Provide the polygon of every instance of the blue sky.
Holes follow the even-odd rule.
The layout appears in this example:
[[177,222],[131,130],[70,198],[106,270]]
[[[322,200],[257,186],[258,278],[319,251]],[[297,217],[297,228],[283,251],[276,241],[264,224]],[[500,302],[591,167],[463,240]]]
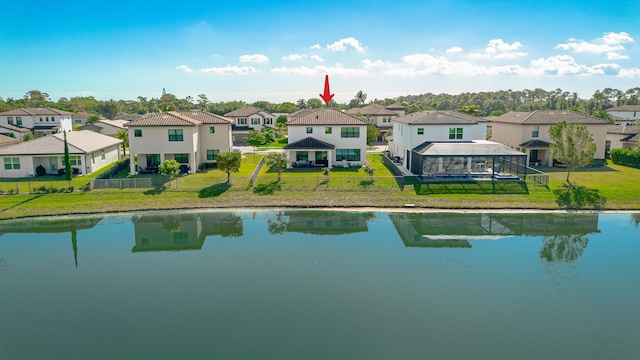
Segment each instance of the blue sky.
[[37,89],[49,93],[53,98],[91,95],[99,99],[134,99],[138,96],[159,97],[163,89],[180,97],[206,94],[211,101],[243,100],[249,102],[260,100],[279,102],[315,97],[323,90],[324,75],[329,74],[336,102],[348,102],[361,89],[370,99],[427,93],[451,93],[542,88],[546,90],[563,89],[589,99],[594,91],[609,87],[625,90],[640,86],[640,9],[636,1],[461,1],[245,1],[239,2],[197,1],[186,2],[166,1],[145,2],[116,0],[94,4],[84,1],[53,2],[0,0],[0,97],[21,97],[29,90]]

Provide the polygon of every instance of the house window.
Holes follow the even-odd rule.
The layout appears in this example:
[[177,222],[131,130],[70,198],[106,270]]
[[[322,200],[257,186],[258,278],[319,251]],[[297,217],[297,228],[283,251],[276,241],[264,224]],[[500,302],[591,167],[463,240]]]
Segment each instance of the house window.
[[210,128],[209,126],[209,133],[211,133],[211,134],[215,133],[215,127],[211,126]]
[[142,130],[140,129],[134,129],[134,137],[142,137]]
[[532,132],[532,137],[537,138],[539,135],[539,126],[534,126]]
[[463,139],[463,128],[449,128],[449,139],[452,140],[459,139]]
[[325,127],[325,134],[332,134],[332,127]]
[[7,120],[8,124],[13,125],[13,117],[7,117]]
[[341,138],[359,138],[359,130],[361,130],[357,127],[342,127],[341,130]]
[[183,130],[181,129],[168,129],[168,134],[169,140],[170,142],[183,141]]
[[105,150],[103,149],[101,149],[101,159],[104,160],[105,160],[106,156],[105,155]]
[[40,117],[39,120],[41,122],[43,122],[43,117]]
[[22,118],[20,117],[16,117],[16,125],[20,126],[24,123],[22,123]]
[[5,157],[4,160],[4,168],[7,170],[19,170],[20,168],[20,158],[18,157]]
[[45,121],[48,122],[49,122],[49,117],[45,117]]
[[424,135],[424,128],[417,128],[417,134],[420,135]]
[[238,125],[246,125],[246,118],[238,118]]
[[311,127],[307,127],[306,129],[306,133],[308,134],[312,134],[313,132],[313,128]]
[[252,118],[251,120],[251,124],[254,125],[260,125],[260,118]]
[[80,166],[81,164],[81,156],[69,156],[70,164],[73,166]]
[[54,122],[55,121],[55,117],[51,117],[51,121]]
[[344,160],[349,161],[360,161],[361,159],[360,153],[360,149],[336,149],[336,161],[340,161]]
[[308,161],[308,151],[296,151],[296,161]]
[[186,232],[174,232],[173,235],[174,245],[187,245],[188,243],[188,233]]
[[272,125],[273,123],[273,119],[271,118],[265,118],[264,120],[264,124],[267,125]]
[[180,153],[178,154],[174,154],[174,159],[179,163],[183,164],[188,164],[189,162],[188,157],[189,159],[189,154],[185,153]]
[[209,161],[216,161],[220,150],[217,150],[207,149],[207,154],[206,154],[208,162]]
[[147,162],[147,166],[159,166],[160,164],[160,154],[147,154],[146,157]]

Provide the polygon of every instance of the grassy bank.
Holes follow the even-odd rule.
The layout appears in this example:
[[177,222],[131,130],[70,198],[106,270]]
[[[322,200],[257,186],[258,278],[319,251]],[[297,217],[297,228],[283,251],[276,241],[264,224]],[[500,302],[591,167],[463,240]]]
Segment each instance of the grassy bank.
[[[101,190],[97,191],[35,195],[31,194],[5,195],[0,197],[0,219],[34,216],[190,208],[291,207],[367,207],[396,208],[411,204],[419,208],[464,209],[559,209],[553,190],[565,184],[566,172],[556,169],[541,169],[550,174],[550,184],[548,188],[529,183],[525,186],[507,191],[496,191],[485,184],[445,184],[399,187],[385,181],[388,171],[376,162],[378,179],[367,185],[367,177],[356,170],[333,171],[326,186],[311,186],[305,187],[287,186],[286,181],[294,183],[303,176],[322,177],[319,172],[297,173],[283,173],[283,178],[290,176],[279,185],[275,180],[276,174],[263,167],[255,187],[249,187],[248,176],[259,160],[258,156],[249,157],[244,163],[241,173],[232,175],[232,185],[225,184],[226,175],[215,169],[170,181],[159,176],[156,180],[158,187],[153,189]],[[640,169],[612,165],[608,167],[582,170],[571,175],[572,182],[595,190],[607,200],[603,209],[614,210],[640,210]],[[264,187],[272,185],[269,191],[255,191],[260,185]],[[338,187],[332,184],[347,184]]]

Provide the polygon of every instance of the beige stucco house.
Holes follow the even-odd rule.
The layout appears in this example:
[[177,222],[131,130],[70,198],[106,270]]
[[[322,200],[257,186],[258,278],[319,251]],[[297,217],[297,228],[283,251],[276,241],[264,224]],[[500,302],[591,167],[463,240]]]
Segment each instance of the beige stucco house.
[[[176,160],[190,173],[195,173],[200,165],[208,163],[212,164],[217,161],[217,155],[221,152],[227,152],[232,150],[231,119],[210,113],[197,110],[170,112],[160,114],[133,121],[128,124],[131,165],[131,174],[140,171],[154,171],[165,160]],[[137,155],[137,169],[134,159]]]
[[289,142],[284,148],[291,167],[301,166],[350,166],[359,165],[366,160],[366,122],[334,108],[319,108],[287,122]]
[[634,149],[637,145],[640,138],[640,126],[629,126],[611,125],[607,127],[606,144],[606,152],[609,153],[611,149],[619,148],[628,149]]
[[615,118],[616,124],[621,125],[640,125],[638,122],[640,119],[640,105],[623,105],[607,109],[607,112]]
[[381,140],[385,135],[393,126],[393,119],[405,115],[406,108],[401,105],[394,105],[386,106],[374,103],[363,107],[349,109],[345,111],[348,114],[353,115],[375,125],[381,130]]
[[[34,176],[41,172],[58,176],[59,170],[64,169],[64,134],[54,134],[0,149],[0,156],[2,163],[0,167],[0,178],[16,178]],[[66,132],[71,165],[75,174],[89,174],[119,160],[122,141],[112,137],[89,131],[79,131],[75,132]]]
[[491,140],[500,143],[527,154],[528,164],[533,165],[553,166],[550,146],[553,144],[549,134],[549,128],[555,124],[565,121],[572,124],[584,125],[592,135],[597,148],[593,159],[597,161],[603,161],[605,157],[607,130],[610,123],[606,120],[568,110],[539,110],[530,112],[510,112],[493,119]]
[[259,108],[252,106],[245,106],[241,108],[225,114],[225,117],[232,119],[234,127],[241,129],[250,129],[259,131],[266,127],[275,127],[276,116]]
[[101,119],[80,127],[79,130],[88,130],[111,136],[116,136],[120,130],[127,130],[126,125],[130,123],[130,121],[121,119],[115,120]]

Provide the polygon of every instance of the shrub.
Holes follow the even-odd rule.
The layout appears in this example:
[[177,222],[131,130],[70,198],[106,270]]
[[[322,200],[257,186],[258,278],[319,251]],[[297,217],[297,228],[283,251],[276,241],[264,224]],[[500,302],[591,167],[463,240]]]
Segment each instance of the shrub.
[[638,168],[640,168],[640,151],[633,150],[627,149],[622,149],[616,148],[611,150],[610,154],[611,158],[611,161],[616,164],[628,166]]

